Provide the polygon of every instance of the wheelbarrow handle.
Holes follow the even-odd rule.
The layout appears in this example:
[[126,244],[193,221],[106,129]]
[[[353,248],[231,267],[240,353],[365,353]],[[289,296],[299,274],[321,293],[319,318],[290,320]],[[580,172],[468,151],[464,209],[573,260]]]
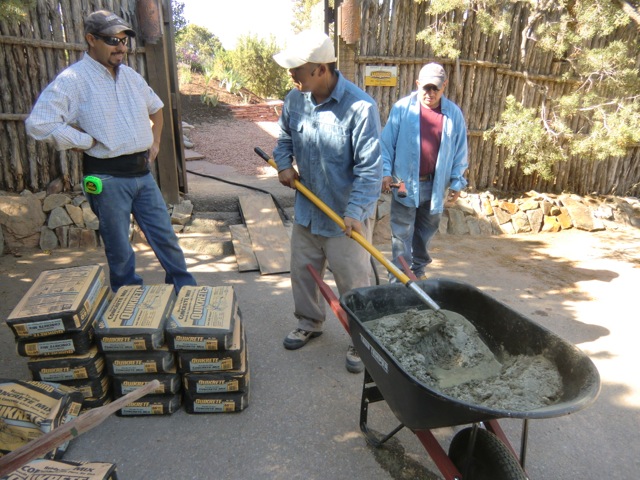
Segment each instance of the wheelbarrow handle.
[[306,267],[309,272],[318,286],[321,293],[340,322],[349,334],[350,330],[347,313],[340,304],[338,298],[328,285],[326,284],[312,265],[308,264]]
[[[351,230],[351,238],[362,246],[392,274],[402,283],[417,294],[421,299],[425,303],[437,313],[441,308],[430,297],[404,273],[391,262],[364,237],[358,232]],[[346,230],[346,226],[342,218],[298,180],[294,180],[294,186],[299,191],[340,227],[342,230]],[[255,147],[254,151],[270,165],[277,170],[277,165],[274,160],[259,147]]]

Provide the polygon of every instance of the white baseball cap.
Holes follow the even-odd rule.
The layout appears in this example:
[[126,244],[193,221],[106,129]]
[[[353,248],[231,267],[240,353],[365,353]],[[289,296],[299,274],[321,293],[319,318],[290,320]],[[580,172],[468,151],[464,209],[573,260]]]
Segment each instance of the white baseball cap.
[[316,31],[306,30],[296,35],[290,42],[290,46],[281,52],[273,56],[274,60],[281,66],[288,69],[296,68],[307,63],[331,63],[336,61],[335,51],[333,43],[329,37],[324,33]]
[[435,85],[438,89],[442,89],[443,85],[447,78],[446,73],[444,69],[440,64],[434,63],[430,63],[421,68],[418,78],[418,83],[420,88],[430,84]]

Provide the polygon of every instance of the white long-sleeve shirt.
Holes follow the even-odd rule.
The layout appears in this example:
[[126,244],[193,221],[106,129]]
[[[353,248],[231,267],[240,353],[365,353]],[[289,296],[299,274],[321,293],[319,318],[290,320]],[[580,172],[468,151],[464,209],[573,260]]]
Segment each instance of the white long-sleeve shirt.
[[[148,150],[154,141],[149,117],[163,107],[163,103],[139,73],[125,65],[119,66],[115,80],[106,67],[85,54],[83,59],[65,69],[42,92],[26,122],[27,133],[34,138],[52,143],[57,150],[79,148],[96,158],[109,158]],[[97,143],[91,149],[94,138]]]

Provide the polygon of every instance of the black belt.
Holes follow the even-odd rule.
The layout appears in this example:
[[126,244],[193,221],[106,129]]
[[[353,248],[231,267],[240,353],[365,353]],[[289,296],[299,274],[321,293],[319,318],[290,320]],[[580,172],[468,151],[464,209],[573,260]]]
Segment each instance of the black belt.
[[432,181],[433,179],[433,173],[429,173],[431,174],[423,175],[419,176],[419,181]]
[[86,153],[83,156],[83,175],[100,174],[107,174],[115,176],[130,177],[141,176],[149,173],[148,156],[148,151],[144,151],[105,159],[94,157]]

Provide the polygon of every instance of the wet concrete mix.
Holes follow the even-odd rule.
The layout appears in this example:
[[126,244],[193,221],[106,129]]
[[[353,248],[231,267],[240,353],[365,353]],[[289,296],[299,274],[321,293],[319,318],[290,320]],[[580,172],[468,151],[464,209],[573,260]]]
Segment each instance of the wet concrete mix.
[[471,322],[455,312],[442,310],[443,316],[431,310],[410,309],[405,312],[389,315],[366,323],[367,327],[383,346],[396,358],[403,369],[431,389],[464,402],[489,408],[512,411],[527,411],[556,403],[562,395],[562,380],[557,368],[551,361],[543,356],[511,355],[506,352],[492,352]]

